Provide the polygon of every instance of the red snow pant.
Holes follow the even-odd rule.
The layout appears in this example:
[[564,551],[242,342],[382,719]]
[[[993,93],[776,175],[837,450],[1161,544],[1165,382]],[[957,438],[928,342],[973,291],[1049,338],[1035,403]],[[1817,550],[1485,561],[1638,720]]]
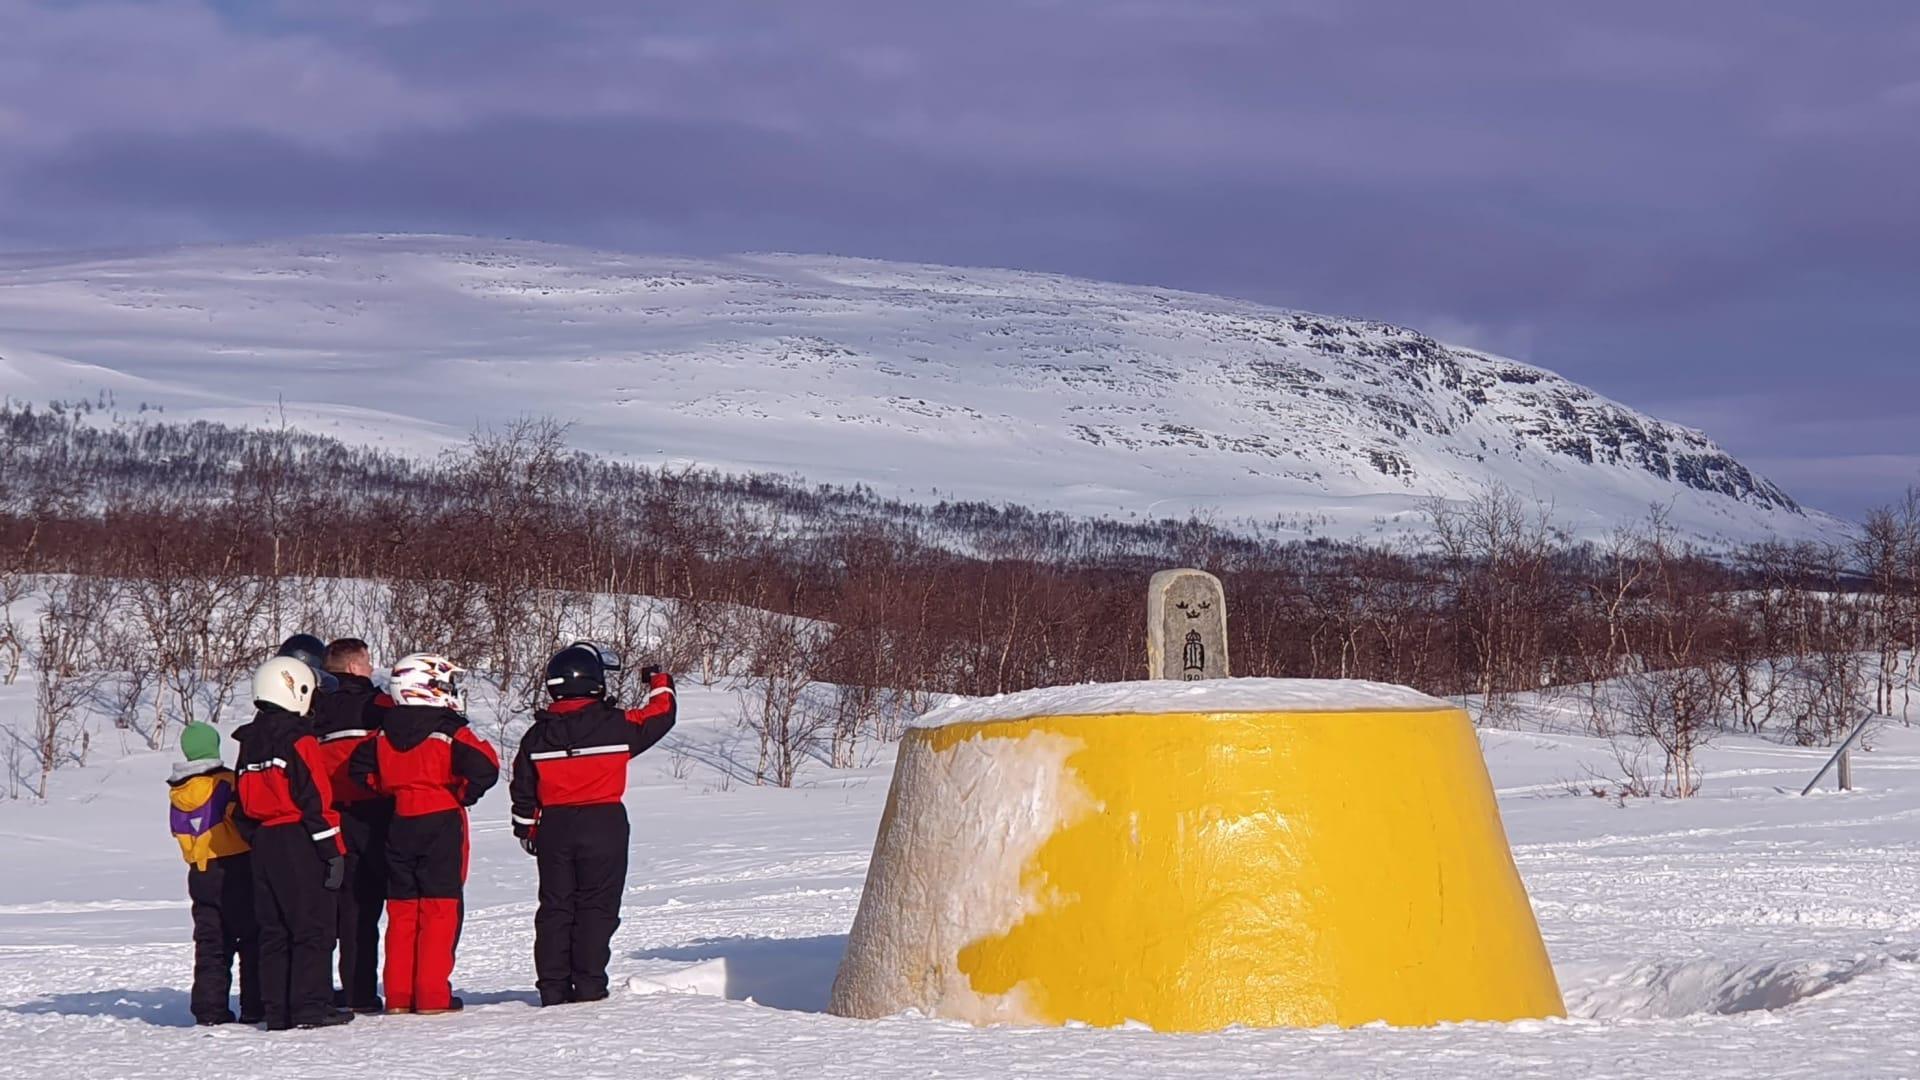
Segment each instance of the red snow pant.
[[463,917],[462,897],[467,871],[467,815],[463,809],[394,818],[388,834],[387,936],[384,975],[387,1011],[436,1012],[451,1008],[451,972]]

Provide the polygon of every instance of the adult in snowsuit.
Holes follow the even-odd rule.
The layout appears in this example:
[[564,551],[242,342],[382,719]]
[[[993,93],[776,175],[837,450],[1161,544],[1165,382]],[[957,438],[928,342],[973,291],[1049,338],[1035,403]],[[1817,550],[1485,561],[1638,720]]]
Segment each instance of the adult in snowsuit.
[[228,1005],[235,960],[239,961],[240,1023],[258,1024],[264,1017],[258,968],[259,953],[250,853],[233,822],[236,807],[235,774],[221,762],[218,730],[205,722],[188,724],[179,739],[183,760],[175,764],[169,777],[170,826],[188,866],[187,880],[195,950],[194,975],[189,1005],[197,1025],[229,1024],[236,1018]]
[[251,846],[256,915],[259,923],[262,1000],[269,1030],[330,1026],[351,1021],[354,1014],[336,1009],[332,1002],[330,969],[334,937],[333,896],[345,877],[345,849],[327,775],[307,719],[315,684],[314,672],[300,660],[276,656],[257,669],[252,685],[257,717],[236,731],[239,809],[234,820]]
[[622,709],[607,693],[607,673],[620,670],[617,655],[593,643],[583,641],[557,653],[546,666],[546,686],[554,701],[536,713],[514,759],[511,784],[513,830],[525,849],[537,859],[539,886],[535,949],[537,987],[543,1006],[598,1000],[607,997],[611,937],[617,928],[628,863],[629,824],[624,805],[628,761],[660,741],[675,726],[676,706],[672,677],[649,667],[643,674],[647,694],[637,709]]
[[464,704],[456,681],[460,669],[445,657],[414,653],[393,666],[387,693],[379,700],[384,712],[379,733],[354,751],[347,768],[351,777],[367,789],[394,799],[394,815],[388,835],[387,935],[385,973],[386,1011],[431,1014],[459,1010],[463,1003],[451,993],[451,977],[463,913],[463,889],[468,867],[468,823],[466,811],[499,779],[499,759],[493,747],[473,733],[463,714]]
[[336,895],[339,989],[335,1001],[360,1013],[382,1012],[383,1004],[377,992],[380,921],[387,885],[386,843],[394,801],[370,791],[347,774],[352,752],[378,735],[383,710],[376,706],[369,646],[358,638],[342,638],[326,645],[324,668],[337,679],[334,691],[316,695],[312,709],[312,726],[329,779],[347,850],[346,882]]

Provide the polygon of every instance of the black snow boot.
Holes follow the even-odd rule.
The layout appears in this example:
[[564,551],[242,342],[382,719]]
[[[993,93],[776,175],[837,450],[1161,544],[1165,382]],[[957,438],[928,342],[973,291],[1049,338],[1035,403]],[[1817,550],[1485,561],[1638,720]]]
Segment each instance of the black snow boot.
[[355,1020],[355,1013],[345,1010],[334,1010],[315,1017],[299,1021],[295,1026],[302,1029],[312,1029],[330,1027],[347,1024]]

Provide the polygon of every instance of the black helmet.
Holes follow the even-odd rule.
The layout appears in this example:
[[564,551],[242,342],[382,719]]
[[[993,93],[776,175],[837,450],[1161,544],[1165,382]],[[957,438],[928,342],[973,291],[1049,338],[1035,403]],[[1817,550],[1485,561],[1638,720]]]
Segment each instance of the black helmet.
[[606,674],[621,671],[621,661],[615,651],[593,642],[584,641],[573,644],[555,654],[546,665],[545,684],[552,698],[604,697],[606,693]]
[[325,667],[326,644],[317,636],[307,633],[297,633],[285,640],[274,655],[301,660],[314,672],[318,691],[328,694],[337,688],[338,680]]

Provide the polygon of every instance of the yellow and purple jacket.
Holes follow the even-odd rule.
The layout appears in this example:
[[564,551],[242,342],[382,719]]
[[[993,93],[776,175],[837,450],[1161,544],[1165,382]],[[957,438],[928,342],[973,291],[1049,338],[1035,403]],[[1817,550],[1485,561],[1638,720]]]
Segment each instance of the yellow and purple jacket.
[[204,872],[212,859],[248,852],[250,846],[241,838],[231,819],[236,808],[234,773],[218,761],[177,762],[168,781],[171,807],[170,819],[171,829],[187,863]]

